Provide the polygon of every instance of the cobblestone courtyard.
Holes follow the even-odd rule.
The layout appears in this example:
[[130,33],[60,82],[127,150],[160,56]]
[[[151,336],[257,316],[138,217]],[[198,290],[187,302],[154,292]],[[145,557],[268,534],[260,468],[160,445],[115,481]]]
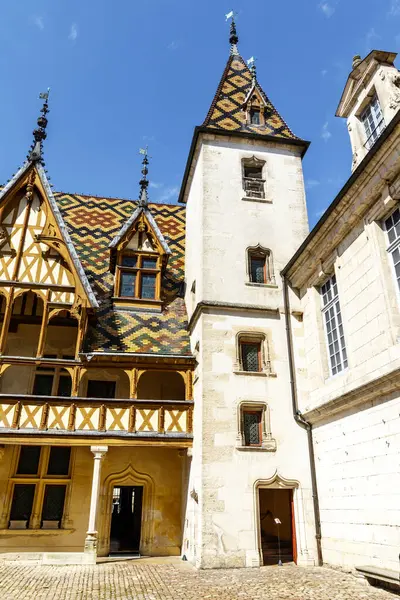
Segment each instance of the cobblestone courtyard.
[[28,566],[0,564],[0,600],[175,600],[207,599],[230,600],[252,600],[263,599],[286,600],[359,600],[363,599],[380,600],[393,600],[396,596],[385,591],[370,587],[353,577],[325,568],[303,568],[292,566],[232,570],[196,571],[186,563],[173,562],[168,564],[140,561],[125,561],[99,564],[95,567],[81,566]]

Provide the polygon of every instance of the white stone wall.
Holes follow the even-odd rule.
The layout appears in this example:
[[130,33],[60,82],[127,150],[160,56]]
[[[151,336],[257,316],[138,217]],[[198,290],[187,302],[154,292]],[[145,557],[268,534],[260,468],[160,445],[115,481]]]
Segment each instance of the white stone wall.
[[400,397],[398,393],[394,398],[371,402],[361,410],[350,411],[338,419],[314,427],[315,451],[322,526],[322,543],[324,562],[348,568],[369,565],[398,570],[400,540]]
[[355,105],[353,107],[347,121],[350,138],[353,154],[353,171],[358,165],[370,149],[365,146],[366,140],[366,135],[364,126],[361,120],[361,115],[372,99],[375,94],[377,95],[386,127],[397,112],[400,105],[399,72],[395,66],[384,64],[380,64],[375,61],[370,67],[373,71],[373,75],[366,85],[360,88]]
[[[297,147],[208,135],[203,140],[194,166],[187,206],[186,300],[190,317],[200,302],[226,305],[205,308],[191,327],[191,344],[198,361],[194,382],[194,441],[185,524],[184,547],[187,558],[201,568],[255,566],[260,564],[256,483],[272,479],[277,475],[294,483],[295,515],[298,563],[314,564],[316,554],[312,496],[306,432],[293,419],[280,271],[303,240],[308,230],[300,152]],[[276,441],[276,450],[242,449],[238,427],[238,412],[241,402],[266,405],[269,412],[272,436]],[[274,376],[237,374],[237,333],[264,334]],[[268,286],[248,285],[246,249],[258,244],[272,251],[276,285]],[[242,159],[254,156],[265,162],[266,186],[266,201],[242,200],[245,196],[242,186]],[[300,301],[293,296],[293,310],[299,309]],[[197,281],[195,296],[191,291],[193,281]],[[301,320],[295,319],[301,330]]]

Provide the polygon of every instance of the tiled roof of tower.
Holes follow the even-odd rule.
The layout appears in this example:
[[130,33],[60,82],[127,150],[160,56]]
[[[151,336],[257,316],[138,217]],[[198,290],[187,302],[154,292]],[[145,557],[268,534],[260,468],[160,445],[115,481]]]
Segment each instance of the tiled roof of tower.
[[149,204],[149,208],[171,251],[171,255],[162,282],[164,305],[161,313],[133,311],[114,307],[112,302],[113,290],[113,277],[109,269],[110,243],[138,205],[136,201],[113,198],[102,198],[75,194],[55,193],[55,197],[75,247],[100,306],[96,313],[96,323],[90,326],[83,352],[123,352],[147,354],[191,356],[186,311],[183,296],[184,268],[185,209],[181,206],[162,204]]
[[248,66],[240,55],[231,53],[216,93],[205,120],[202,126],[227,131],[259,134],[283,138],[300,140],[293,133],[275,108],[258,83],[255,84],[266,104],[266,122],[262,125],[253,125],[246,122],[246,113],[242,108],[246,98],[253,85],[253,76]]

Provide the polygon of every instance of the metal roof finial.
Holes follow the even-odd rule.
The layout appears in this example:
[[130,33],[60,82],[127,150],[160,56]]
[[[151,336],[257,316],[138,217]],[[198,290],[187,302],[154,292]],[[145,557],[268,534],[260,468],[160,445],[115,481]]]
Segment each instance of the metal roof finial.
[[33,131],[34,140],[30,150],[29,156],[29,160],[36,162],[38,161],[43,162],[42,153],[42,145],[47,136],[46,129],[48,122],[46,115],[49,112],[48,103],[50,88],[48,88],[47,92],[40,93],[39,98],[44,100],[43,106],[40,111],[42,113],[37,120],[38,127]]
[[251,73],[253,82],[253,85],[256,81],[257,76],[256,73],[256,59],[253,55],[251,58],[247,60],[247,64]]
[[230,11],[229,13],[225,15],[227,22],[230,18],[231,20],[230,29],[230,33],[229,42],[231,46],[231,51],[230,49],[231,54],[236,55],[240,54],[238,52],[237,46],[239,39],[237,33],[235,19],[235,15],[234,11]]
[[139,183],[140,185],[139,206],[147,206],[148,202],[148,197],[147,190],[149,183],[148,178],[147,180],[148,170],[147,165],[149,164],[148,155],[148,148],[146,145],[146,148],[142,148],[138,151],[143,155],[142,167],[141,174],[142,172],[142,177]]

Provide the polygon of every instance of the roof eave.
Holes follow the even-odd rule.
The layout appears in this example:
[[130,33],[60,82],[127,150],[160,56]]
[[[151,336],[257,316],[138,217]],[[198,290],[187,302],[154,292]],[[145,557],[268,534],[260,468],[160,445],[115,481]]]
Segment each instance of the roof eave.
[[275,136],[239,131],[227,131],[201,125],[195,127],[182,181],[181,187],[178,199],[178,203],[185,203],[184,197],[187,184],[189,178],[190,170],[198,140],[200,134],[207,133],[228,137],[234,136],[246,139],[256,139],[261,141],[272,142],[287,145],[287,144],[302,147],[301,158],[303,158],[311,142],[296,138],[282,138]]

